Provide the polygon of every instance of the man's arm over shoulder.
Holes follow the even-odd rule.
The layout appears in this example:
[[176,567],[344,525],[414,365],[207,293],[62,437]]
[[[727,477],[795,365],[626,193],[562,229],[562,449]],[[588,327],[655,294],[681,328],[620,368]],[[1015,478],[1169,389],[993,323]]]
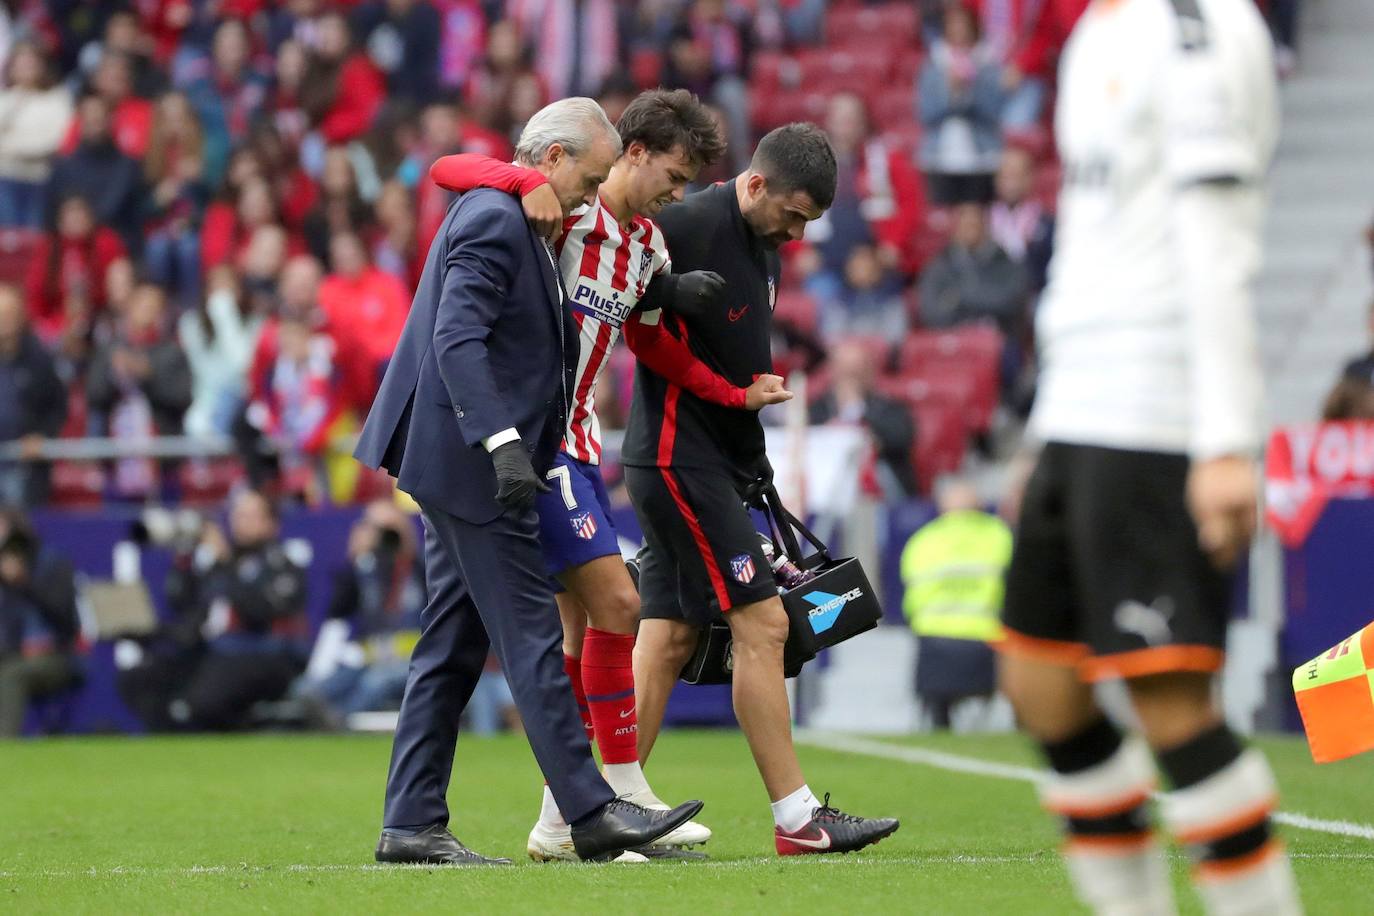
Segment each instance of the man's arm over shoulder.
[[507,163],[481,154],[456,154],[438,158],[430,169],[430,177],[433,182],[448,190],[463,193],[480,187],[493,188],[511,194],[522,196],[547,183],[547,178],[537,170]]
[[496,384],[488,357],[487,341],[504,308],[518,268],[520,246],[527,245],[530,231],[517,204],[502,192],[477,189],[457,204],[467,212],[457,215],[450,225],[447,253],[434,333],[434,346],[440,374],[447,388],[463,440],[474,447],[486,438],[515,427],[511,414]]

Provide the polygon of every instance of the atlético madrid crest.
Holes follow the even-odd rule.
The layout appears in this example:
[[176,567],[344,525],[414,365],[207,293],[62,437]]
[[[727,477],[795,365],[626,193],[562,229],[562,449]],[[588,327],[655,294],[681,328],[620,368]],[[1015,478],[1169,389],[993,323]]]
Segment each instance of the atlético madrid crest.
[[570,521],[576,536],[585,540],[591,540],[597,532],[597,526],[594,518],[590,512],[585,512],[571,518]]
[[749,554],[742,554],[733,558],[730,562],[733,577],[742,584],[749,584],[755,576],[756,570],[753,560]]
[[770,276],[768,279],[768,292],[770,311],[775,310],[777,289],[775,278]]

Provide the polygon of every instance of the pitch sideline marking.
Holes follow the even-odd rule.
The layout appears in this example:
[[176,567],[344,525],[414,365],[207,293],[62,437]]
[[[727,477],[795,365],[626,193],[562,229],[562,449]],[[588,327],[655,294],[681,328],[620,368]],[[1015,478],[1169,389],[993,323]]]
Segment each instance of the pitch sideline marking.
[[[939,751],[894,744],[829,732],[799,731],[794,738],[798,743],[825,750],[894,760],[915,765],[925,765],[949,771],[1034,783],[1042,779],[1041,771],[1018,765],[1001,763]],[[1272,815],[1274,821],[1296,828],[1336,835],[1374,840],[1374,826],[1347,821],[1323,819],[1293,812],[1277,812]]]

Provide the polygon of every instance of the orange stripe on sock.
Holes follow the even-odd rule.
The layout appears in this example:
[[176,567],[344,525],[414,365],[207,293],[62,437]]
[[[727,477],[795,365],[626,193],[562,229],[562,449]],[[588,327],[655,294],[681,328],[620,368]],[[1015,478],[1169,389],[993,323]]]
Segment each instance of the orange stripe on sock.
[[1108,817],[1130,811],[1147,801],[1152,787],[1147,786],[1136,790],[1127,795],[1099,804],[1058,803],[1047,800],[1044,807],[1052,812],[1065,816],[1084,818],[1099,818]]
[[1126,855],[1138,852],[1150,844],[1154,834],[1149,830],[1136,833],[1098,836],[1074,836],[1067,839],[1063,845],[1062,852],[1067,855],[1076,853]]
[[992,644],[994,649],[1000,652],[1037,661],[1069,667],[1076,667],[1088,657],[1088,647],[1085,643],[1059,641],[1030,636],[1008,628],[1003,624],[1003,638]]
[[1283,852],[1283,846],[1279,841],[1271,839],[1258,849],[1253,852],[1239,858],[1203,862],[1194,869],[1198,881],[1218,881],[1231,879],[1264,866]]
[[1201,825],[1177,832],[1177,838],[1180,842],[1188,844],[1206,843],[1240,832],[1253,826],[1268,817],[1277,804],[1277,796],[1272,796],[1260,803],[1239,813],[1211,823]]
[[1195,645],[1171,645],[1091,657],[1081,661],[1081,671],[1085,680],[1096,681],[1119,677],[1129,678],[1181,671],[1195,671],[1208,672],[1220,670],[1225,654],[1215,647]]

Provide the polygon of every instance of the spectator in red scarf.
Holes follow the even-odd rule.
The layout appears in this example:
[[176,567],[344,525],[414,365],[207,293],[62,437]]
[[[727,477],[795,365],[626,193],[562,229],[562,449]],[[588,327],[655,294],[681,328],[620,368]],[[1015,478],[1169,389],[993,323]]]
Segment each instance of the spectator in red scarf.
[[329,12],[317,20],[317,44],[309,64],[301,93],[302,106],[310,117],[313,126],[327,143],[346,143],[362,136],[368,129],[386,97],[385,80],[366,55],[354,49],[348,21],[340,12]]
[[225,19],[214,32],[209,72],[187,86],[187,93],[200,118],[206,137],[206,177],[211,187],[216,186],[224,174],[230,150],[246,138],[250,128],[266,104],[268,87],[266,79],[253,68],[251,61],[251,37],[245,24],[237,19]]
[[375,366],[377,380],[394,350],[409,311],[411,296],[399,280],[370,263],[362,240],[355,232],[336,232],[330,243],[330,261],[333,272],[322,281],[319,291],[319,303],[332,327],[348,327],[364,345]]
[[150,148],[144,160],[144,175],[148,188],[144,265],[150,279],[172,291],[174,301],[182,308],[195,307],[200,297],[202,271],[200,240],[200,229],[208,199],[208,189],[204,181],[204,137],[194,110],[183,93],[167,93],[159,100],[154,118]]
[[125,246],[113,230],[97,225],[96,216],[88,200],[79,194],[70,194],[59,203],[56,232],[45,235],[35,248],[27,271],[26,288],[30,316],[38,336],[51,344],[71,328],[86,327],[106,306],[105,275],[111,264],[125,256]]

